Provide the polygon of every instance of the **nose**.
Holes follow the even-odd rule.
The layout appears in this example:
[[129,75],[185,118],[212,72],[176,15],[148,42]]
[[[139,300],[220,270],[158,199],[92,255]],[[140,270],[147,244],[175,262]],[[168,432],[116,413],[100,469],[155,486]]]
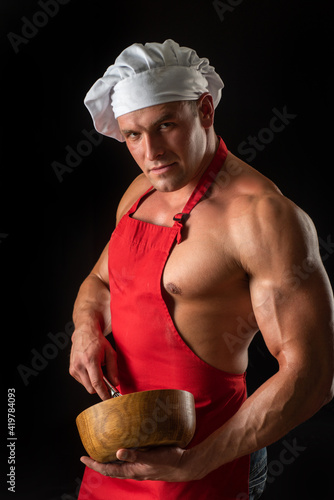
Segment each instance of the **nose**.
[[153,134],[146,134],[145,137],[145,155],[147,160],[149,161],[153,161],[157,159],[159,157],[164,154],[164,148],[162,143],[161,138],[160,138]]

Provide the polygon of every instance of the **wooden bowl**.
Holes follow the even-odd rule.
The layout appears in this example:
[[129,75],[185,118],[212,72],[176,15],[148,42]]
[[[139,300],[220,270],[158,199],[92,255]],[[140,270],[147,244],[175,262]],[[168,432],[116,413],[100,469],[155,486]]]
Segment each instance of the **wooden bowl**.
[[88,455],[99,462],[105,463],[117,460],[116,455],[117,450],[121,448],[131,448],[167,445],[175,445],[183,448],[190,442],[194,434],[196,423],[194,397],[190,392],[179,390],[154,390],[128,394],[101,402],[90,407],[77,416],[76,422],[82,443]]

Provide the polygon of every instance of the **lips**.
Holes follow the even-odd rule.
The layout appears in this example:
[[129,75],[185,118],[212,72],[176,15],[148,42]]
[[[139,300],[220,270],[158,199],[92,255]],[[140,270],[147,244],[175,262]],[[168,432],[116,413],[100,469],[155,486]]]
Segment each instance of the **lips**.
[[166,172],[175,165],[175,162],[172,163],[163,165],[162,165],[154,167],[150,170],[151,173],[158,174]]

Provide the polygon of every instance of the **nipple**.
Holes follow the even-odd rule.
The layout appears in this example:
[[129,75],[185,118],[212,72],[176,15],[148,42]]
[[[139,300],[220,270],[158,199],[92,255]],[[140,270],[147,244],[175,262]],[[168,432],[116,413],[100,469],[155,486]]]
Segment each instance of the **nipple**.
[[181,289],[176,285],[173,283],[171,282],[167,284],[166,287],[167,292],[168,292],[175,295],[176,294],[181,295],[182,293]]

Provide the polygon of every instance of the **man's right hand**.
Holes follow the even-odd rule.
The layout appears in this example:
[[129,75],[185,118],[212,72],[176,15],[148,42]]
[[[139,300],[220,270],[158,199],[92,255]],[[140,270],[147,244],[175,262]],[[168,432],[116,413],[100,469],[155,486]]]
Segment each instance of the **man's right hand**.
[[115,387],[119,384],[116,356],[116,353],[108,341],[101,332],[83,331],[79,329],[74,331],[72,338],[72,346],[70,360],[70,374],[87,389],[90,394],[97,393],[103,401],[110,398],[110,393],[103,380],[102,366],[106,366],[106,376]]

